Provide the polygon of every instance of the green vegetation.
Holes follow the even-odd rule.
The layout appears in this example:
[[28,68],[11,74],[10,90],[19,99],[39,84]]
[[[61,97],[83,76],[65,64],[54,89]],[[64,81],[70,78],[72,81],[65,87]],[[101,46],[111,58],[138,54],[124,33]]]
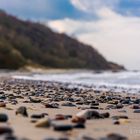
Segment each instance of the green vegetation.
[[52,68],[83,68],[100,70],[105,69],[112,69],[112,65],[116,68],[123,68],[123,67],[116,65],[111,64],[103,57],[93,48],[92,47],[79,42],[75,39],[73,39],[64,34],[59,34],[54,32],[47,27],[38,23],[34,23],[27,21],[22,21],[18,19],[15,17],[9,15],[4,12],[0,11],[0,68],[17,69],[23,67],[32,63]]

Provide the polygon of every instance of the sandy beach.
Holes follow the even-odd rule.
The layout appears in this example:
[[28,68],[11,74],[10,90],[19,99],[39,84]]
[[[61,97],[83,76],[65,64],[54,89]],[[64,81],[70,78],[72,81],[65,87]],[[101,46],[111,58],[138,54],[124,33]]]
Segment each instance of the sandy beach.
[[[47,140],[54,139],[58,140],[62,139],[79,140],[125,140],[127,139],[132,140],[139,140],[140,136],[140,97],[137,95],[118,93],[114,93],[98,92],[93,90],[87,89],[70,89],[64,84],[54,83],[42,81],[16,80],[11,78],[1,78],[0,91],[0,132],[1,140],[7,140],[6,137],[10,137],[10,140],[24,139],[35,140]],[[5,128],[9,128],[12,132],[7,131]],[[3,118],[7,115],[7,119]]]

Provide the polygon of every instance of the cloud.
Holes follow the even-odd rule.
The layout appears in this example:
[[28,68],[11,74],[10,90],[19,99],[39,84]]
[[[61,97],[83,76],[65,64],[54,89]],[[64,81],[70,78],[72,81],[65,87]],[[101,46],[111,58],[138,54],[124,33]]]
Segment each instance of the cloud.
[[71,0],[71,3],[76,7],[81,10],[86,11],[84,12],[94,13],[98,10],[103,8],[106,7],[110,8],[114,8],[119,4],[120,0]]
[[140,59],[139,55],[140,49],[140,43],[139,39],[140,33],[140,18],[138,17],[129,17],[121,15],[108,8],[101,8],[97,13],[99,19],[97,20],[92,20],[88,21],[84,20],[83,21],[77,20],[67,19],[52,21],[51,21],[47,24],[52,28],[60,32],[65,32],[69,34],[69,35],[73,35],[83,42],[85,42],[94,46],[108,59],[112,61],[117,62],[121,64],[125,64],[126,67],[130,69],[140,69],[140,64],[139,66]]
[[126,15],[129,16],[131,15],[140,16],[140,0],[70,0],[73,5],[74,6],[80,10],[88,13],[92,15],[96,15],[96,11],[97,13],[100,9],[105,8],[105,7],[117,12],[126,16]]

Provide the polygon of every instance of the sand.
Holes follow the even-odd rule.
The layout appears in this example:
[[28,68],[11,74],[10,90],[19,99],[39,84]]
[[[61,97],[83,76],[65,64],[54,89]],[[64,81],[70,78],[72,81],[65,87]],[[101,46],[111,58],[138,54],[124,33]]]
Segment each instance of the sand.
[[[103,108],[103,110],[96,110],[99,112],[107,112],[111,113],[109,118],[101,119],[95,119],[87,120],[85,124],[86,128],[84,129],[73,129],[72,131],[64,132],[57,132],[53,130],[53,127],[47,128],[36,128],[34,123],[30,123],[32,119],[29,117],[33,114],[46,113],[48,113],[48,117],[52,119],[56,117],[54,116],[57,114],[71,115],[74,116],[79,112],[82,110],[77,107],[82,107],[87,105],[85,105],[74,107],[66,107],[60,106],[57,110],[56,108],[50,109],[52,108],[46,108],[43,104],[39,103],[23,103],[23,101],[28,98],[26,97],[23,99],[17,99],[18,103],[19,104],[13,105],[7,101],[6,108],[0,108],[0,113],[4,113],[8,115],[9,119],[7,123],[0,123],[0,126],[8,126],[12,128],[13,128],[14,132],[15,135],[21,138],[27,138],[31,140],[44,140],[44,138],[53,137],[53,138],[64,137],[66,136],[73,140],[76,139],[82,135],[84,135],[92,137],[96,139],[103,137],[106,137],[108,134],[113,133],[119,134],[125,136],[130,140],[139,140],[140,138],[140,113],[133,113],[134,110],[130,108],[133,105],[124,105],[123,109],[116,109],[106,110],[105,107],[109,104],[105,103],[100,103],[99,107]],[[126,121],[126,120],[121,123],[123,124],[118,125],[114,125],[113,122],[114,122],[111,117],[116,115],[126,115],[130,118]],[[27,109],[29,116],[27,118],[20,115],[15,115],[15,113],[18,107],[21,107],[19,106],[23,106],[27,107]],[[57,121],[58,123],[65,124],[72,124],[70,118],[69,120]],[[121,110],[125,110],[126,112],[127,113],[122,113],[118,112]],[[11,91],[6,92],[10,94],[13,92]],[[44,97],[40,97],[38,98],[43,98],[44,100]],[[59,102],[60,105],[63,102]],[[126,96],[125,94],[122,96]],[[92,94],[91,91],[90,94]],[[134,95],[137,96],[139,95]]]

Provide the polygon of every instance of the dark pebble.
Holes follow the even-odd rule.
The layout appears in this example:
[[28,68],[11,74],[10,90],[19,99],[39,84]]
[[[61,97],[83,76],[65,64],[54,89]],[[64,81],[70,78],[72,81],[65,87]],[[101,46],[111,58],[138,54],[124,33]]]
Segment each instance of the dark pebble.
[[55,103],[46,103],[45,106],[47,108],[59,108],[59,104]]
[[20,114],[21,115],[25,117],[28,117],[27,108],[23,106],[22,106],[18,108],[16,112],[16,115]]
[[0,127],[0,135],[7,134],[12,134],[13,132],[13,130],[11,128],[7,127]]
[[140,109],[140,106],[138,105],[134,105],[133,104],[132,109]]
[[73,126],[71,125],[65,125],[61,124],[63,125],[59,124],[61,125],[57,124],[54,124],[53,126],[55,131],[68,131],[73,129]]
[[31,118],[36,119],[40,119],[45,117],[45,115],[43,114],[35,114],[31,115]]
[[60,137],[56,138],[53,138],[49,137],[51,138],[46,138],[43,140],[69,140],[69,138],[67,137],[62,137],[58,138]]
[[62,103],[61,106],[70,107],[75,107],[76,105],[70,102],[65,102],[67,103]]
[[118,134],[110,134],[107,136],[107,140],[129,140],[127,138]]
[[19,140],[17,137],[10,134],[9,134],[4,137],[5,139],[3,140]]
[[6,103],[2,102],[0,102],[0,107],[6,107]]
[[[84,135],[86,136],[82,136],[77,139],[78,140],[95,140],[95,139],[91,137]],[[106,140],[106,139],[105,138],[105,140]]]
[[110,117],[110,113],[106,112],[107,113],[102,113],[100,114],[102,118],[109,118]]
[[0,114],[0,122],[7,122],[8,120],[8,116],[5,114]]
[[74,125],[74,128],[81,129],[85,129],[85,125],[83,123],[79,123],[79,124]]
[[134,113],[140,113],[140,109],[136,109],[135,111],[134,109]]

